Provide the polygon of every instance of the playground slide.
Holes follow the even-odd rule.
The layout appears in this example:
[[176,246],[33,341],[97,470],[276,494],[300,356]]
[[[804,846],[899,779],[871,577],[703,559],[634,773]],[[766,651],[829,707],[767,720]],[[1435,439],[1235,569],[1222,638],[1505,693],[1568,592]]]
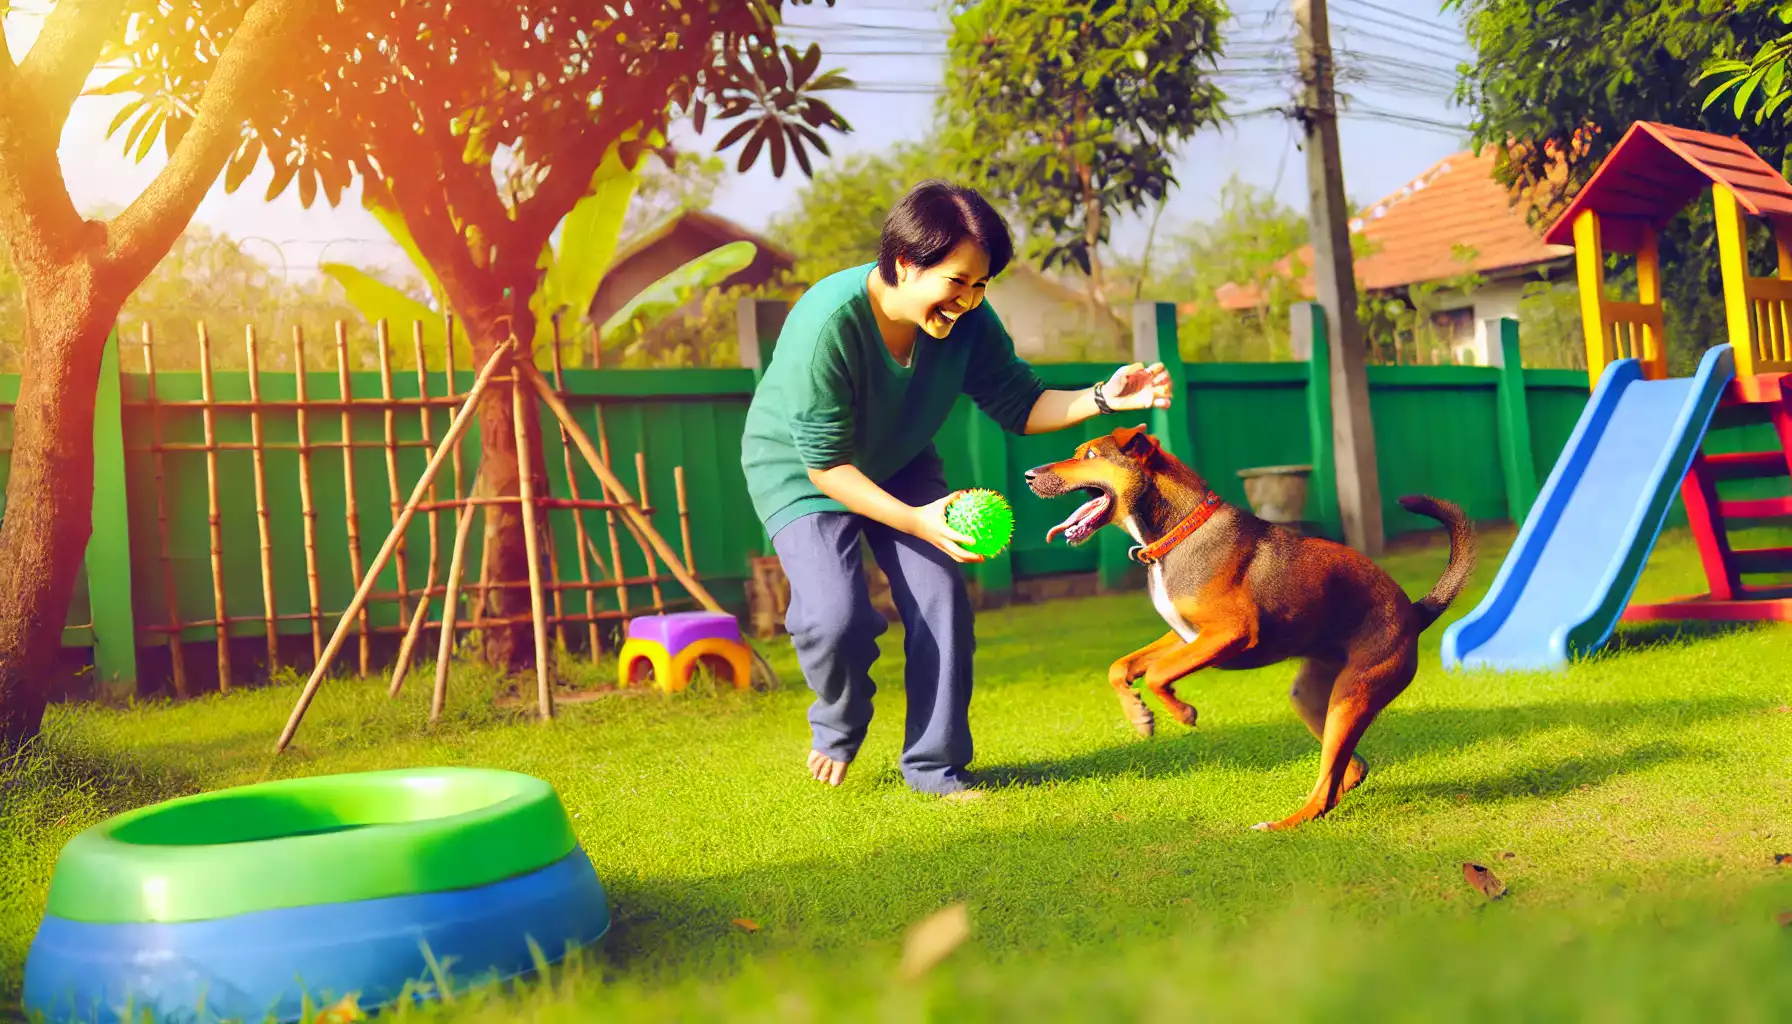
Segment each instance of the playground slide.
[[1735,364],[1728,344],[1708,349],[1693,377],[1643,380],[1639,361],[1627,359],[1609,363],[1483,601],[1444,632],[1442,658],[1446,668],[1544,669],[1561,667],[1573,658],[1594,652],[1608,640],[1631,596],[1666,515],[1697,453]]

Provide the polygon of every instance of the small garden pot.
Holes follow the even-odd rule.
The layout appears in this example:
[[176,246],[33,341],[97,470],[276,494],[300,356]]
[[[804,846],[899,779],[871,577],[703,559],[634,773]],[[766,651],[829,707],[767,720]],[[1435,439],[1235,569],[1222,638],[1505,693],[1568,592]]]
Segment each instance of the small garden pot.
[[1306,503],[1309,479],[1312,469],[1311,465],[1282,465],[1249,468],[1237,471],[1242,480],[1247,499],[1255,515],[1269,522],[1295,529],[1299,529]]

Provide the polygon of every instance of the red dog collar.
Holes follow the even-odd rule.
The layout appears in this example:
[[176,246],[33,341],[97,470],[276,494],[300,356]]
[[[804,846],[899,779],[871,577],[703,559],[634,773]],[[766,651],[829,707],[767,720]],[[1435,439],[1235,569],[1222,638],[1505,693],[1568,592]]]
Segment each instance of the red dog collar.
[[1216,491],[1209,490],[1204,500],[1162,537],[1148,545],[1136,545],[1130,549],[1129,554],[1135,560],[1143,564],[1156,562],[1205,523],[1223,503]]

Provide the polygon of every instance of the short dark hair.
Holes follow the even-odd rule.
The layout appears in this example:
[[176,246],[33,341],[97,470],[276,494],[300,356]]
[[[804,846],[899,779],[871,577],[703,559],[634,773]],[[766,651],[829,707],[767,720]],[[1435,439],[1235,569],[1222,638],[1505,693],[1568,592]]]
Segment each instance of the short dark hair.
[[924,269],[939,265],[965,238],[970,238],[989,255],[991,278],[1000,273],[1013,258],[1013,241],[1006,221],[977,190],[931,178],[914,186],[887,215],[881,237],[878,262],[882,279],[891,286],[897,282],[896,263],[898,259]]

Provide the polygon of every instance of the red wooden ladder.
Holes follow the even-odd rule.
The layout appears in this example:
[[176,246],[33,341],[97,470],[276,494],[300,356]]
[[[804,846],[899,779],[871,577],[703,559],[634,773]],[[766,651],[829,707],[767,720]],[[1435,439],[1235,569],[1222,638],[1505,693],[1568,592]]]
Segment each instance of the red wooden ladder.
[[1697,453],[1680,491],[1710,589],[1706,594],[1651,604],[1632,604],[1623,612],[1622,621],[1720,620],[1725,621],[1792,621],[1792,586],[1755,587],[1741,581],[1745,574],[1792,572],[1792,546],[1737,550],[1730,546],[1727,524],[1736,519],[1792,518],[1792,497],[1725,501],[1716,494],[1718,481],[1745,479],[1792,478],[1792,374],[1770,374],[1738,379],[1730,384],[1718,409],[1759,408],[1773,425],[1780,445],[1778,450],[1716,454]]

